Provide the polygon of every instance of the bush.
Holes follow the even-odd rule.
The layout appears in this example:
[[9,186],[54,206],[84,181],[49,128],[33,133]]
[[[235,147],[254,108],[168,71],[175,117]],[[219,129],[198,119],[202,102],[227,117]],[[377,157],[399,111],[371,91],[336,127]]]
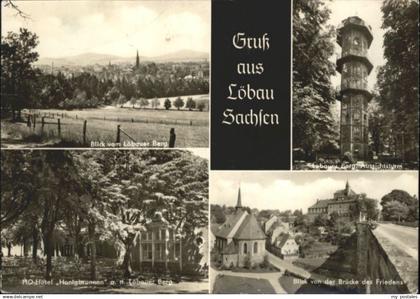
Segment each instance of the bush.
[[352,154],[349,152],[345,152],[343,156],[343,162],[347,162],[351,164],[355,163],[354,162],[354,160]]
[[249,269],[251,269],[252,265],[252,263],[249,255],[247,255],[246,257],[245,255],[244,262],[244,268]]

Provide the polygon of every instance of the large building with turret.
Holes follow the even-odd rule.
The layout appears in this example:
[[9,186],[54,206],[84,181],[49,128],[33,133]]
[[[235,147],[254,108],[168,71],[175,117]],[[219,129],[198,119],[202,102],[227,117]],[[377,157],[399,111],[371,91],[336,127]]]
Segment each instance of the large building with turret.
[[343,20],[337,31],[337,43],[342,47],[342,52],[340,56],[337,60],[337,70],[341,75],[341,89],[340,93],[341,107],[340,132],[340,147],[342,156],[350,154],[356,160],[366,160],[368,157],[368,114],[367,109],[368,103],[372,96],[368,89],[368,83],[367,79],[372,70],[373,66],[368,57],[368,50],[372,42],[373,38],[371,27],[358,17],[354,16]]
[[344,189],[336,191],[331,199],[318,199],[315,204],[308,208],[308,218],[310,222],[314,221],[316,217],[320,215],[324,215],[328,216],[333,213],[337,213],[341,220],[351,220],[356,207],[358,200],[366,198],[366,194],[362,193],[358,194],[351,189],[349,182],[346,182],[346,185]]

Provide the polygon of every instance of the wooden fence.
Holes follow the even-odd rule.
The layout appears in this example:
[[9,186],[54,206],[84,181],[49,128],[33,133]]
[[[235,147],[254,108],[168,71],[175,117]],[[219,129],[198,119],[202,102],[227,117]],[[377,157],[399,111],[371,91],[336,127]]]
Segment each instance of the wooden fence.
[[[23,114],[26,118],[26,123],[28,128],[32,128],[35,130],[38,123],[39,127],[39,120],[36,119],[42,118],[40,122],[41,128],[41,134],[43,134],[45,125],[56,125],[57,129],[58,137],[62,138],[61,137],[61,129],[63,124],[60,117],[65,118],[65,113],[57,114],[45,113],[43,117],[42,114],[35,114],[25,113]],[[125,131],[122,129],[121,125],[116,125],[116,143],[121,143],[122,140],[121,135],[125,135],[129,139],[137,144],[137,141]],[[175,129],[171,127],[169,134],[169,148],[174,148],[176,139]],[[83,122],[82,137],[84,146],[87,146],[87,140],[86,136],[88,123],[88,120],[84,119]],[[58,121],[46,121],[46,118],[55,119]],[[76,120],[79,117],[76,115]]]
[[195,120],[187,119],[183,120],[177,119],[172,120],[164,119],[144,118],[142,119],[130,117],[126,118],[122,117],[110,117],[102,116],[104,117],[94,116],[90,116],[86,118],[81,117],[77,114],[73,115],[62,112],[61,113],[55,112],[33,112],[31,113],[24,113],[24,115],[34,115],[37,117],[43,117],[55,119],[57,118],[66,119],[64,118],[79,120],[79,119],[96,120],[123,122],[154,124],[174,125],[197,126],[207,126],[208,122],[204,120],[198,120],[200,119]]

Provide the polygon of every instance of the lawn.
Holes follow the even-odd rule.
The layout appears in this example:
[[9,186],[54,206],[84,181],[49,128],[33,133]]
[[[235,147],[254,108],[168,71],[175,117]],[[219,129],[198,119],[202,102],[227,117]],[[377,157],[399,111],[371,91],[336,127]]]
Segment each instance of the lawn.
[[[209,137],[209,116],[208,112],[191,111],[163,110],[106,107],[101,109],[65,110],[34,110],[30,112],[38,115],[35,128],[29,128],[23,123],[13,123],[2,120],[2,147],[8,147],[21,144],[31,147],[114,147],[117,139],[117,125],[123,130],[120,135],[121,145],[125,147],[168,147],[170,129],[174,127],[176,136],[175,147],[179,148],[196,147],[208,147]],[[83,144],[83,125],[86,119],[86,145]],[[61,130],[61,137],[58,133],[58,118],[60,118]],[[43,130],[41,126],[41,117],[44,117],[45,124]]]
[[[97,277],[94,283],[90,280],[90,265],[88,259],[82,259],[76,264],[74,258],[66,257],[53,258],[53,279],[51,284],[42,283],[44,282],[45,261],[40,258],[38,264],[34,263],[31,258],[17,257],[3,257],[2,264],[3,268],[2,279],[2,292],[15,293],[208,293],[209,286],[208,279],[200,276],[189,276],[174,274],[141,273],[137,272],[133,273],[131,280],[124,280],[122,270],[116,266],[115,259],[102,257],[97,259]],[[38,281],[42,282],[37,284]]]
[[301,282],[295,277],[291,275],[284,275],[279,278],[279,283],[288,294],[337,294],[341,292],[337,289],[326,285],[319,285],[321,284],[316,285],[309,283],[305,283]]
[[213,293],[222,294],[274,294],[275,291],[268,280],[264,279],[259,279],[243,277],[239,277],[226,275],[220,275],[216,277],[213,289]]

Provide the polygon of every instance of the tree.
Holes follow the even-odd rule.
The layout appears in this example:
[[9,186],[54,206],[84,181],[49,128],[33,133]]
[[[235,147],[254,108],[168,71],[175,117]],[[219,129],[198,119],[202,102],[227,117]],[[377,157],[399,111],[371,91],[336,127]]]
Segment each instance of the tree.
[[126,95],[120,94],[118,99],[117,102],[120,106],[122,109],[123,105],[127,102],[127,100],[125,96]]
[[190,109],[188,110],[190,111],[196,108],[196,103],[190,96],[187,100],[186,104],[186,108]]
[[409,211],[409,209],[407,205],[399,201],[393,200],[389,201],[384,204],[384,210],[386,210],[387,215],[390,220],[396,220],[400,223],[402,219],[406,218]]
[[327,25],[330,13],[323,1],[315,1],[305,0],[294,3],[293,8],[293,104],[293,143],[295,148],[302,148],[305,152],[307,160],[311,158],[324,144],[332,142],[334,147],[338,147],[338,127],[331,113],[332,105],[336,101],[336,96],[330,81],[330,77],[335,74],[334,64],[329,59],[334,53],[334,28]]
[[24,19],[26,19],[30,18],[29,15],[24,12],[16,5],[15,1],[9,0],[3,0],[2,2],[5,8],[10,8],[16,11],[16,14]]
[[1,60],[2,64],[1,71],[1,79],[2,99],[2,106],[11,108],[13,120],[17,119],[15,114],[17,111],[17,118],[21,119],[21,110],[26,107],[31,107],[34,96],[32,93],[37,75],[37,71],[32,67],[32,63],[36,62],[39,56],[35,49],[39,43],[37,35],[24,28],[20,28],[19,33],[9,32],[4,38],[2,35],[1,46]]
[[[403,190],[396,190],[391,190],[391,192],[382,197],[381,201],[382,209],[382,214],[383,220],[393,220],[397,217],[393,214],[395,211],[399,211],[399,218],[400,220],[409,221],[414,221],[418,220],[418,199],[414,196],[412,196],[407,192]],[[398,205],[396,209],[394,203],[391,208],[386,204],[393,201],[398,202],[407,207],[406,215],[401,215],[400,213],[402,210]]]
[[137,104],[137,99],[134,97],[133,96],[130,100],[131,105],[132,103],[132,107],[134,110],[135,106],[136,102]]
[[218,205],[211,205],[211,212],[212,218],[213,216],[217,224],[222,224],[226,221],[226,217],[223,211],[223,208]]
[[31,195],[36,191],[37,187],[33,180],[40,168],[39,164],[35,164],[36,161],[31,154],[31,152],[19,151],[13,151],[1,154],[1,185],[2,189],[1,196],[1,214],[0,223],[2,228],[6,227],[17,220],[28,207],[35,198]]
[[184,106],[184,102],[182,98],[178,97],[174,102],[174,105],[177,109],[178,110]]
[[153,109],[157,109],[160,105],[160,102],[158,98],[154,98],[152,101],[152,107]]
[[197,104],[197,110],[198,108],[200,112],[202,112],[206,106],[204,102],[203,103],[202,101]]
[[141,108],[143,108],[149,105],[149,100],[145,98],[141,98],[140,100],[140,104]]
[[147,224],[157,216],[165,218],[178,235],[183,238],[194,235],[196,228],[206,226],[208,213],[207,196],[208,183],[207,162],[186,152],[174,151],[118,151],[102,152],[101,163],[103,168],[102,189],[103,193],[101,197],[104,202],[105,221],[104,226],[120,249],[124,276],[129,277],[132,271],[131,266],[131,251],[137,239],[138,234],[147,230]]
[[164,102],[164,106],[166,110],[169,110],[170,109],[172,105],[170,100],[167,98]]
[[418,112],[419,108],[418,103],[418,79],[419,75],[418,64],[413,62],[419,62],[418,29],[418,16],[419,5],[418,1],[403,0],[399,1],[385,0],[381,8],[383,16],[382,29],[385,30],[383,46],[386,63],[378,69],[377,82],[380,102],[384,110],[388,112],[386,121],[392,129],[392,136],[397,152],[396,154],[406,161],[418,161]]
[[317,226],[327,226],[328,224],[328,216],[325,214],[319,214],[319,216],[318,214],[314,220],[314,225]]
[[379,213],[378,204],[377,200],[365,197],[364,195],[363,198],[357,200],[355,205],[350,207],[351,218],[357,221],[359,218],[361,212],[366,218],[366,220],[377,220]]

